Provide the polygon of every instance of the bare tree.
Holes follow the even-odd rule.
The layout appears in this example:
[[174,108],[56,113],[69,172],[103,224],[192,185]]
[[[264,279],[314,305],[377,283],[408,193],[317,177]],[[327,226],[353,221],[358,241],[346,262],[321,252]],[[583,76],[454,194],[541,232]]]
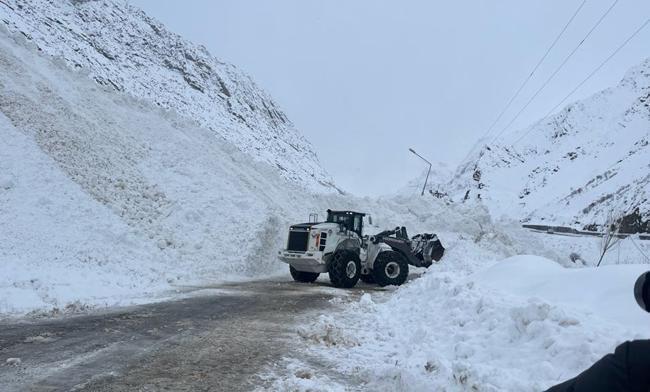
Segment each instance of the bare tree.
[[603,234],[601,240],[600,253],[600,257],[597,263],[599,267],[606,253],[617,244],[620,240],[619,232],[622,220],[622,217],[614,213],[614,211],[610,211],[607,216],[606,220],[603,226]]

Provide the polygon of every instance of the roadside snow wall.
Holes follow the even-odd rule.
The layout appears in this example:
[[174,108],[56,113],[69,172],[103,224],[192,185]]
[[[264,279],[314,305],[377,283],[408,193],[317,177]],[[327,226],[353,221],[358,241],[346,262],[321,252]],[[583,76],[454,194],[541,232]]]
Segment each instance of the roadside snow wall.
[[0,259],[0,313],[18,313],[35,309],[130,303],[184,284],[222,281],[231,277],[259,277],[284,269],[274,256],[284,241],[288,224],[303,220],[312,210],[324,209],[324,202],[283,178],[266,163],[257,162],[212,132],[176,115],[100,86],[82,74],[72,72],[59,60],[43,55],[19,37],[0,31]]
[[[345,389],[336,380],[345,380],[364,390],[385,391],[540,391],[578,374],[625,340],[649,338],[650,316],[636,306],[633,294],[634,280],[647,269],[647,265],[616,265],[598,268],[565,269],[553,261],[537,256],[515,256],[495,263],[492,259],[498,254],[479,248],[471,241],[461,240],[445,257],[444,262],[429,268],[424,275],[393,291],[367,293],[335,316],[323,314],[303,326],[296,334],[296,346],[307,345],[305,349],[319,360],[301,362],[288,360],[277,368],[292,368],[291,374],[280,373],[280,383],[298,391]],[[309,384],[293,376],[300,373],[317,375]],[[468,274],[459,273],[458,265],[474,271]],[[324,364],[325,372],[312,367],[314,363]]]

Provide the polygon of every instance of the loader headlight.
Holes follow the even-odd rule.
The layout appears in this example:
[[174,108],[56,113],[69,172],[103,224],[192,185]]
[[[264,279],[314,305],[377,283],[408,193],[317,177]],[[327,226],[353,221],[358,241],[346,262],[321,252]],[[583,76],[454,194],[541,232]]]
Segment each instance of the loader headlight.
[[328,232],[328,234],[332,234],[333,233],[332,229],[329,229]]

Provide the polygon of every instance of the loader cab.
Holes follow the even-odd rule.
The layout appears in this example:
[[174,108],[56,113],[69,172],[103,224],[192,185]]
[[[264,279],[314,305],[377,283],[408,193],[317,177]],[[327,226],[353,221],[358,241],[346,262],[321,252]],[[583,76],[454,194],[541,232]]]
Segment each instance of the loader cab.
[[327,209],[327,218],[326,222],[335,223],[339,224],[347,230],[357,233],[360,238],[363,236],[363,219],[366,214],[352,211],[334,211]]

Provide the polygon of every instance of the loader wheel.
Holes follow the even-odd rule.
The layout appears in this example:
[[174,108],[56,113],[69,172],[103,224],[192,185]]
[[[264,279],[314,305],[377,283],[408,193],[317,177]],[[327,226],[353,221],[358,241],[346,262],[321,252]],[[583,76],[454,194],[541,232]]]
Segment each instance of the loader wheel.
[[293,266],[290,266],[290,273],[294,280],[299,282],[310,283],[316,281],[319,275],[319,273],[315,273],[296,270]]
[[372,284],[376,283],[374,277],[371,270],[370,270],[368,274],[361,274],[360,276],[360,280],[368,284]]
[[330,262],[329,269],[329,275],[332,286],[340,288],[350,288],[356,285],[359,279],[361,268],[361,264],[357,254],[348,250],[340,250],[335,252]]
[[409,269],[407,261],[402,254],[396,251],[385,251],[378,254],[373,267],[372,273],[377,284],[382,287],[390,285],[398,286],[404,283],[408,277]]

